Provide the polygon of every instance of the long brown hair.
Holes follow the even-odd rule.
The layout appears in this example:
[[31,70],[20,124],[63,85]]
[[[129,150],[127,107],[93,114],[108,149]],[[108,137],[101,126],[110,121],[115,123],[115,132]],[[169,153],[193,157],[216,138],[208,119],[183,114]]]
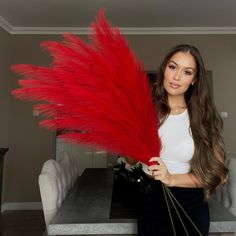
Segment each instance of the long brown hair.
[[179,45],[171,49],[164,59],[160,67],[156,83],[154,83],[154,98],[159,114],[161,126],[170,113],[170,108],[168,102],[167,93],[164,88],[163,84],[165,68],[167,64],[173,55],[178,52],[184,52],[189,53],[195,58],[197,72],[195,76],[195,84],[189,87],[185,94],[185,98],[188,110],[192,135],[194,141],[195,149],[193,157],[191,161],[191,172],[196,175],[204,187],[207,195],[212,194],[215,189],[227,176],[228,170],[220,159],[225,157],[223,141],[221,134],[223,126],[223,122],[216,109],[209,86],[206,75],[205,67],[200,53],[196,47],[184,44],[183,45]]

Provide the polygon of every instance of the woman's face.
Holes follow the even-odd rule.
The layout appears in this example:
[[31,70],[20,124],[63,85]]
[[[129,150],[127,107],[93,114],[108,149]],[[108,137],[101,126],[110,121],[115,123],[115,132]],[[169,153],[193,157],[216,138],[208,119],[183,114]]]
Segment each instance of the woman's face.
[[166,91],[168,95],[177,96],[182,96],[188,89],[192,82],[194,83],[195,81],[196,69],[196,63],[194,58],[190,53],[186,52],[177,52],[171,57],[166,66],[164,73],[164,79],[163,84]]

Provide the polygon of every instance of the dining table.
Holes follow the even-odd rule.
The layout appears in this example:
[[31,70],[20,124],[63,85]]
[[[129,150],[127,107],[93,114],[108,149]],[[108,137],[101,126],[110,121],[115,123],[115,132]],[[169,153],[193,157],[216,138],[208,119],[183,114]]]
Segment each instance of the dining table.
[[[48,235],[131,235],[137,235],[136,203],[137,195],[136,189],[132,185],[123,183],[115,178],[114,170],[111,168],[87,168],[79,178],[68,194],[61,206],[58,210],[56,215],[48,226]],[[212,198],[209,200],[210,218],[210,233],[236,232],[236,217],[231,214],[223,205]]]

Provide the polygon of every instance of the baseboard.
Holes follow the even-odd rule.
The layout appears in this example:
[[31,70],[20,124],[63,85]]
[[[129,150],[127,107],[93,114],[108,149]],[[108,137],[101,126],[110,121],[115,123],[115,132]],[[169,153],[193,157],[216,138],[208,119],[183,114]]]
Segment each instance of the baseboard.
[[15,210],[38,210],[42,209],[42,203],[40,202],[6,202],[1,204],[1,212]]

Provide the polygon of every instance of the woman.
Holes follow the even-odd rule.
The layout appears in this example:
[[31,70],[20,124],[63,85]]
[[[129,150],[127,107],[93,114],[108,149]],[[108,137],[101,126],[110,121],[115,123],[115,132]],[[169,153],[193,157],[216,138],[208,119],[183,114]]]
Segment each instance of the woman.
[[[148,193],[142,193],[139,200],[138,221],[138,230],[140,236],[153,236],[159,235],[163,236],[176,235],[181,236],[188,235],[192,236],[197,235],[208,235],[209,227],[209,214],[207,202],[205,200],[215,189],[219,185],[225,181],[228,171],[224,164],[224,154],[222,138],[221,136],[222,124],[221,118],[217,112],[212,99],[206,76],[204,64],[201,56],[197,48],[189,45],[178,45],[171,50],[166,56],[161,65],[154,91],[154,97],[159,113],[160,125],[158,133],[161,139],[162,147],[160,157],[154,157],[150,159],[151,164],[149,167],[143,164],[143,169],[145,173],[145,179],[152,187]],[[132,159],[128,158],[129,163],[133,163]]]

